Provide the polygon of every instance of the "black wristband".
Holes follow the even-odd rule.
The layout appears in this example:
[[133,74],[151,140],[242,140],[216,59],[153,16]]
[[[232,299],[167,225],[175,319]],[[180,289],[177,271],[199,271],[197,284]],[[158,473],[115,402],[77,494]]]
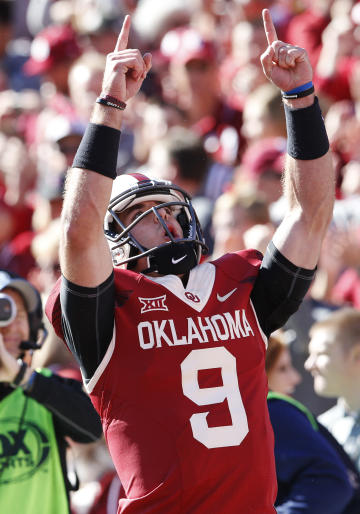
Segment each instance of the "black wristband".
[[19,386],[19,385],[23,379],[27,368],[28,367],[26,363],[26,362],[21,360],[20,367],[20,368],[17,374],[13,380],[10,384],[11,386],[15,388]]
[[314,103],[309,107],[297,109],[291,109],[288,105],[284,104],[287,130],[287,153],[293,158],[301,160],[310,160],[320,158],[328,152],[329,148],[329,143],[324,122],[317,97],[315,97]]
[[74,159],[72,166],[74,168],[82,168],[90,170],[112,179],[116,178],[117,161],[120,136],[120,131],[108,126],[89,123],[84,134]]

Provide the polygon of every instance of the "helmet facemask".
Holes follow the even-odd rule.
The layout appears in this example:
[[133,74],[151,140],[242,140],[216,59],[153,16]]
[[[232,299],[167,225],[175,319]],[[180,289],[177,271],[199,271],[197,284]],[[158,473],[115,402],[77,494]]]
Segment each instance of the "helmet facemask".
[[[105,220],[105,234],[109,242],[115,267],[123,264],[129,269],[133,268],[139,258],[147,257],[148,268],[140,271],[144,273],[157,272],[161,274],[181,274],[185,273],[198,264],[202,253],[206,253],[207,251],[200,225],[188,194],[180,188],[167,181],[159,181],[137,174],[129,177],[144,177],[133,186],[123,191],[111,200]],[[132,232],[134,227],[148,215],[155,216],[164,229],[169,241],[151,248],[147,248],[136,239]],[[120,218],[120,214],[133,205],[151,200],[160,202],[139,215],[134,221],[126,227]],[[162,216],[160,210],[165,208],[169,208],[178,212],[175,216],[182,229],[183,235],[182,239],[174,236]]]

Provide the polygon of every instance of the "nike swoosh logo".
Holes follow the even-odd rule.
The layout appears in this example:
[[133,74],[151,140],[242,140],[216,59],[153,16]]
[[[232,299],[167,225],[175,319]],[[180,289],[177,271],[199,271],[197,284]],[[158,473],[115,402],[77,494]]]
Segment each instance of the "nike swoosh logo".
[[218,301],[223,302],[227,300],[237,289],[238,288],[234,288],[234,289],[230,291],[230,292],[223,296],[220,296],[218,293],[217,296]]
[[183,256],[177,259],[172,258],[172,263],[175,264],[179,263],[180,262],[187,257],[187,255],[183,255]]

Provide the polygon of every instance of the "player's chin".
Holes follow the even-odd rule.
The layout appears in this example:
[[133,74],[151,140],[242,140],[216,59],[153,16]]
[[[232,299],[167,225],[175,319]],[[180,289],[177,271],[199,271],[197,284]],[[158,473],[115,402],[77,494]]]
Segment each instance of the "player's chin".
[[171,233],[171,238],[168,234],[164,233],[164,239],[167,241],[176,241],[181,239],[183,237],[177,232],[172,230]]

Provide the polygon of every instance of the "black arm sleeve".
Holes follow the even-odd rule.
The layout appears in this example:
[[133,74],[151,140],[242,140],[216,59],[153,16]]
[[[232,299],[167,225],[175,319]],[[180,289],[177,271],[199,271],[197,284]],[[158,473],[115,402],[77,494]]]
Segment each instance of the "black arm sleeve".
[[82,287],[74,284],[62,277],[60,293],[62,316],[62,326],[65,340],[69,348],[76,358],[81,368],[85,379],[90,379],[101,362],[112,339],[114,326],[115,293],[114,272],[102,284],[94,288]]
[[102,433],[102,428],[100,419],[93,406],[88,396],[82,389],[82,383],[76,380],[62,377],[57,375],[45,376],[40,373],[35,372],[34,378],[31,382],[31,387],[25,391],[26,395],[32,398],[45,407],[52,413],[56,430],[64,436],[69,436],[74,442],[87,443],[92,442],[98,439]]
[[308,290],[315,275],[316,269],[310,270],[298,267],[293,264],[280,253],[272,242],[270,242],[261,265],[261,267],[252,292],[251,297],[258,319],[260,325],[264,333],[268,336],[275,330],[283,326],[288,319],[299,307]]

